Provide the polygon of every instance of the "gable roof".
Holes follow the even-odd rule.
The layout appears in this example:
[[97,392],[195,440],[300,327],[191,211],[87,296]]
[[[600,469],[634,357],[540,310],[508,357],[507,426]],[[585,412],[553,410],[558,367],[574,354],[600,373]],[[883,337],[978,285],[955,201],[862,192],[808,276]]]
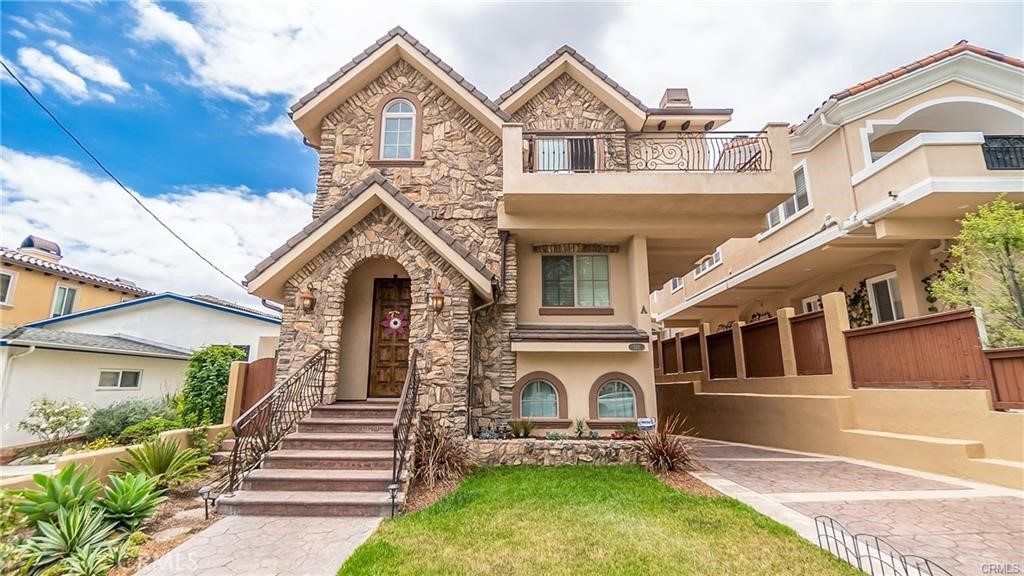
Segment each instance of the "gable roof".
[[[328,100],[330,95],[352,80],[360,78],[359,72],[376,59],[385,59],[387,66],[401,58],[406,60],[420,71],[428,73],[432,80],[447,80],[451,91],[465,91],[466,101],[459,103],[472,113],[476,111],[478,117],[496,133],[500,135],[501,123],[512,119],[502,109],[449,65],[401,27],[395,27],[321,83],[291,106],[289,114],[307,139],[314,144],[319,144],[319,120],[347,98],[351,94],[342,94],[336,103]],[[365,78],[357,88],[362,88],[371,78]],[[311,112],[316,122],[305,119]]]
[[958,42],[948,49],[944,49],[912,62],[898,67],[883,74],[861,82],[832,94],[813,111],[799,124],[791,127],[790,131],[794,132],[809,121],[831,102],[838,102],[865,92],[904,76],[962,53],[968,52],[1019,68],[1024,69],[1024,61],[970,43],[965,39]]
[[28,268],[50,274],[64,277],[139,296],[146,296],[154,293],[122,280],[111,279],[46,260],[15,249],[0,248],[0,263]]
[[158,301],[170,300],[201,307],[216,310],[223,313],[231,314],[275,324],[281,324],[280,317],[259,311],[209,296],[189,297],[173,293],[166,292],[128,301],[37,321],[25,324],[28,327],[42,327],[57,324],[71,320],[135,307]]
[[46,349],[71,350],[111,353],[118,353],[135,356],[145,356],[187,360],[192,352],[168,344],[145,341],[121,335],[109,336],[25,326],[0,330],[0,346],[35,346]]
[[379,205],[384,204],[409,227],[465,277],[479,294],[489,300],[493,299],[492,285],[497,277],[461,243],[452,236],[424,210],[411,201],[378,172],[374,172],[346,193],[333,205],[272,253],[244,277],[250,293],[281,301],[283,285],[294,272],[322,251]]

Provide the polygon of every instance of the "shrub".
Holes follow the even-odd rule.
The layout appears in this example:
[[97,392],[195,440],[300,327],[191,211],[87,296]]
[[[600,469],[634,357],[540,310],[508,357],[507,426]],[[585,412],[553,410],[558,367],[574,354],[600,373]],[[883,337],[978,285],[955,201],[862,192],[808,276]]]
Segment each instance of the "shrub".
[[565,440],[570,439],[568,435],[564,433],[554,432],[548,432],[545,437],[548,440]]
[[105,437],[118,438],[123,431],[130,426],[157,416],[161,416],[170,420],[176,417],[173,405],[166,400],[134,399],[123,401],[95,410],[85,431],[86,439],[92,441]]
[[695,468],[696,458],[692,439],[684,435],[691,433],[692,429],[685,429],[685,419],[676,414],[669,417],[666,421],[661,432],[645,432],[641,439],[641,448],[647,467],[654,472],[665,472],[678,471]]
[[177,441],[167,439],[158,439],[145,442],[140,447],[126,449],[132,460],[117,459],[125,471],[132,473],[142,473],[152,477],[159,477],[156,485],[162,488],[179,485],[201,476],[201,470],[208,463],[208,458],[202,456],[196,448],[180,449]]
[[104,436],[88,443],[83,446],[83,450],[87,452],[90,451],[95,451],[118,446],[118,444],[114,439]]
[[423,417],[421,421],[416,444],[414,457],[415,469],[414,474],[416,479],[426,482],[428,486],[433,487],[437,481],[452,481],[461,478],[468,469],[468,459],[465,444],[454,440],[437,427],[431,418]]
[[89,545],[78,548],[71,556],[66,559],[67,569],[66,576],[106,576],[115,563],[108,548],[100,545]]
[[113,475],[109,476],[109,485],[104,488],[104,495],[98,502],[99,506],[104,509],[106,517],[129,531],[134,531],[142,521],[153,516],[158,505],[167,500],[162,490],[157,489],[158,477],[150,477],[143,473],[135,474],[128,473],[123,476]]
[[76,463],[63,468],[56,475],[37,474],[32,477],[41,490],[22,490],[20,500],[16,505],[17,512],[23,515],[28,525],[35,526],[42,522],[54,523],[60,511],[92,505],[92,501],[100,491],[99,481],[89,479],[91,470],[87,467],[80,468]]
[[208,439],[208,427],[204,426],[189,430],[188,435],[191,446],[197,450],[201,456],[209,458],[214,453],[219,450],[221,445],[230,433],[230,430],[223,430],[216,435],[212,441]]
[[171,420],[159,416],[150,418],[127,427],[118,437],[118,442],[123,445],[139,444],[154,439],[162,432],[181,428],[181,423]]
[[235,361],[245,360],[246,354],[239,349],[228,345],[212,345],[195,352],[190,358],[185,377],[181,400],[181,420],[192,426],[222,422],[223,418],[231,363]]
[[42,396],[32,401],[28,410],[26,418],[18,423],[18,429],[34,435],[44,442],[51,443],[62,443],[70,436],[80,431],[89,421],[89,410],[87,406],[74,399],[55,400],[46,396]]
[[37,572],[68,557],[85,548],[100,546],[114,529],[114,524],[106,521],[102,511],[92,506],[80,506],[72,509],[63,508],[59,509],[55,523],[44,521],[38,523],[38,533],[25,542],[24,548],[26,561]]
[[513,420],[508,423],[514,438],[525,438],[530,436],[536,424],[531,419],[523,419],[521,420]]
[[26,523],[24,517],[16,508],[19,498],[17,492],[10,490],[0,489],[0,574],[14,573],[17,566],[21,565],[20,558],[18,533],[26,528]]
[[586,425],[585,421],[581,419],[576,419],[574,427],[574,433],[576,438],[583,438],[586,430]]

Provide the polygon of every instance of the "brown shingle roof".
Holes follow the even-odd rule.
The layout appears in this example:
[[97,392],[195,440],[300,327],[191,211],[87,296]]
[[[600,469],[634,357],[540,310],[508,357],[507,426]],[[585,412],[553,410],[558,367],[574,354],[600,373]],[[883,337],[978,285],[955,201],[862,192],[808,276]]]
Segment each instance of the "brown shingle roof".
[[357,185],[348,191],[338,201],[281,246],[272,252],[270,256],[259,263],[245,277],[246,282],[251,281],[271,266],[295,246],[321,227],[373,185],[378,184],[408,210],[439,238],[447,244],[473,268],[489,280],[493,281],[497,277],[462,244],[458,241],[424,210],[410,200],[395,187],[379,172],[374,172]]
[[497,102],[499,105],[533,79],[564,54],[567,54],[593,73],[610,87],[645,113],[649,110],[640,100],[585,58],[569,45],[563,45],[497,98]]
[[507,121],[511,120],[510,116],[502,110],[483,93],[434,53],[401,27],[395,27],[342,67],[310,92],[300,98],[295,104],[290,107],[290,112],[294,112],[325,91],[336,81],[372,55],[381,47],[394,38],[401,37],[408,42],[424,56],[436,65],[457,83],[469,92],[490,110],[503,120]]
[[13,249],[0,248],[0,262],[14,266],[21,266],[57,276],[65,277],[139,296],[146,296],[154,294],[137,286],[120,280],[114,280],[56,263]]
[[[964,52],[970,52],[1020,68],[1024,68],[1024,61],[1013,57],[978,46],[970,44],[967,40],[961,40],[951,47],[905,65],[896,68],[890,71],[832,94],[803,121],[804,123],[824,107],[831,100],[840,101],[867,91],[893,80]],[[791,128],[791,132],[800,126],[798,125]]]
[[572,341],[595,342],[646,342],[650,340],[650,336],[630,325],[520,325],[510,333],[511,341]]

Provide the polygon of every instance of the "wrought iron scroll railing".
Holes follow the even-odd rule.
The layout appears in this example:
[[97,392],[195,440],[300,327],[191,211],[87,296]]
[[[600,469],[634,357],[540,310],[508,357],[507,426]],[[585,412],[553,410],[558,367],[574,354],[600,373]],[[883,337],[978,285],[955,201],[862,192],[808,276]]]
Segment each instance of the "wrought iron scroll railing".
[[298,421],[309,414],[323,399],[325,371],[328,350],[321,350],[304,364],[300,369],[271,390],[233,423],[234,444],[226,472],[212,484],[207,492],[213,499],[220,495],[232,493],[239,488],[246,475],[261,464],[265,456],[279,445],[281,441],[296,425]]
[[985,136],[985,140],[982,146],[983,154],[987,168],[991,170],[1024,170],[1024,136],[1018,135],[1009,135],[1007,136]]
[[527,147],[524,170],[528,172],[568,173],[673,171],[678,172],[769,172],[772,167],[772,151],[767,134],[763,132],[720,132],[704,133],[682,132],[530,132],[523,134]]
[[418,370],[418,350],[413,350],[410,357],[409,365],[392,428],[393,436],[393,456],[392,481],[388,488],[391,501],[391,516],[395,515],[396,500],[403,481],[402,477],[409,449],[413,441],[412,433],[415,422],[416,410],[420,380]]
[[903,554],[887,541],[881,537],[864,533],[854,534],[833,518],[822,515],[814,518],[817,533],[818,543],[832,554],[872,576],[952,576],[952,574],[934,562],[920,556]]

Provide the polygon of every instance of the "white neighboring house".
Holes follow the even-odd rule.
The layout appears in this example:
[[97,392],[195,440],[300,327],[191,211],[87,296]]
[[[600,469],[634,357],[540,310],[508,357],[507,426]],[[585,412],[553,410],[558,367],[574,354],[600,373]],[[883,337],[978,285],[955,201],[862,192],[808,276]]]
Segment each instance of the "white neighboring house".
[[210,345],[232,345],[244,349],[250,361],[259,358],[273,356],[276,350],[281,319],[269,313],[245,307],[210,296],[202,295],[188,297],[172,293],[163,293],[30,323],[25,326],[95,334],[124,335],[162,345],[168,344],[173,347],[194,350]]
[[74,398],[97,408],[131,398],[161,398],[180,389],[190,353],[187,349],[136,339],[129,336],[112,336],[30,327],[16,327],[0,330],[0,370],[2,374],[2,387],[0,391],[0,412],[2,424],[0,431],[0,447],[5,448],[35,442],[36,438],[17,429],[18,422],[24,419],[31,401],[44,395],[57,399]]

